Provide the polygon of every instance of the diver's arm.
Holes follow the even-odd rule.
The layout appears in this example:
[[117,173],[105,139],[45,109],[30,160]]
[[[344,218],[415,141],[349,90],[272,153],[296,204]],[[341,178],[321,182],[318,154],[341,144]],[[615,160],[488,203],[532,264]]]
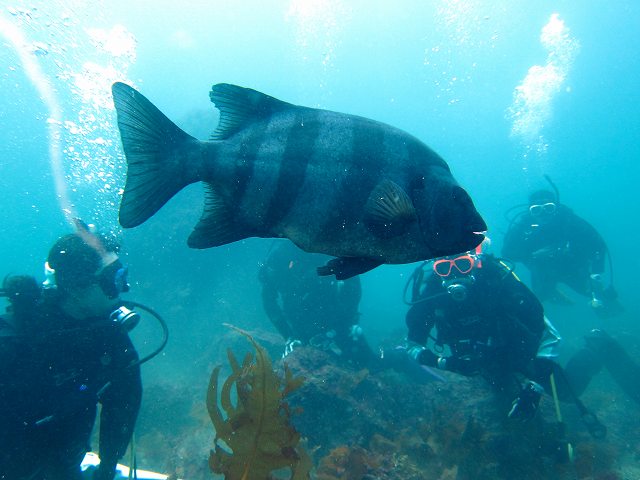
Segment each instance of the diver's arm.
[[339,304],[335,310],[339,318],[327,319],[328,325],[331,324],[339,335],[348,335],[352,333],[354,329],[358,329],[359,319],[360,315],[359,310],[359,305],[362,293],[360,279],[356,276],[345,281],[341,281],[335,286],[336,292],[335,298]]
[[362,295],[362,290],[359,276],[356,276],[344,281],[341,292],[342,292],[341,299],[345,305],[345,309],[353,312],[354,316],[358,316],[358,310]]
[[517,360],[519,364],[516,368],[524,369],[537,354],[545,327],[543,306],[535,295],[520,281],[512,276],[503,279],[504,290],[500,295],[502,306],[498,309],[502,312],[501,329],[507,334],[510,347],[514,350],[512,358]]
[[9,323],[3,325],[4,319],[0,316],[0,426],[0,470],[4,466],[3,459],[8,459],[17,442],[17,434],[24,428],[21,407],[25,407],[25,401],[22,395],[27,388],[20,388],[20,385],[28,386],[28,380],[19,376],[17,366],[28,364],[29,358],[21,352],[18,344],[9,327]]
[[100,401],[102,405],[100,421],[99,454],[101,461],[101,470],[108,472],[115,468],[116,463],[125,453],[130,440],[133,433],[141,402],[142,392],[142,385],[139,365],[129,366],[139,358],[128,336],[124,335],[117,340],[118,344],[114,350],[114,356],[120,357],[114,360],[114,368],[111,380],[100,397]]
[[571,230],[577,238],[576,239],[582,246],[585,252],[577,252],[588,258],[591,274],[600,274],[604,272],[605,260],[607,249],[605,241],[595,228],[585,220],[574,214],[574,224]]
[[430,332],[435,324],[435,320],[432,308],[429,306],[430,302],[421,302],[411,306],[406,315],[405,321],[408,329],[407,340],[410,344],[417,344],[425,347],[428,341]]
[[283,311],[278,301],[279,297],[279,292],[276,286],[271,282],[264,282],[262,289],[262,299],[263,307],[269,319],[276,329],[285,340],[293,337],[294,335],[292,330],[286,319]]

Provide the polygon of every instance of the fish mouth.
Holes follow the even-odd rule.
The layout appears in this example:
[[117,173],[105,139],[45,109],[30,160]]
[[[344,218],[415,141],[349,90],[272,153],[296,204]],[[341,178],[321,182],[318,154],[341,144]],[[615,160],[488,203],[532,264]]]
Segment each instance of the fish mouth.
[[447,246],[449,247],[433,248],[431,251],[431,258],[438,258],[465,252],[471,252],[483,242],[486,237],[486,230],[478,230],[464,233],[457,241],[455,247]]
[[467,233],[460,240],[459,247],[460,251],[468,252],[472,250],[482,243],[486,237],[487,231],[478,229]]
[[468,246],[467,250],[471,250],[475,248],[479,245],[485,240],[486,236],[487,230],[478,229],[470,232],[465,236],[465,242]]

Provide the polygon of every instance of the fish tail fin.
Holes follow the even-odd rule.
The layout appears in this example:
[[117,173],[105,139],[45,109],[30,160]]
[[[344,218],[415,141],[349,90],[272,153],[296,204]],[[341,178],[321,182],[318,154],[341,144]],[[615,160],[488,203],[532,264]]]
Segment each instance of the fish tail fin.
[[123,83],[117,82],[112,85],[113,98],[117,113],[117,119],[124,151],[127,161],[127,178],[119,212],[119,220],[121,225],[126,228],[134,227],[143,223],[153,215],[171,198],[184,187],[198,180],[195,166],[191,167],[186,162],[188,150],[199,141],[192,137],[179,128],[145,97],[133,88]]

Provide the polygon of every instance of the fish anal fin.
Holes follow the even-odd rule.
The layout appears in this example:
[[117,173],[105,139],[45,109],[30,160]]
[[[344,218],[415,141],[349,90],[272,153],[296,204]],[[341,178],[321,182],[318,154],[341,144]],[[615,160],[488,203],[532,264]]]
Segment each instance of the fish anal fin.
[[210,98],[220,112],[220,118],[218,126],[209,139],[214,140],[223,140],[230,137],[250,124],[261,119],[267,118],[277,111],[293,107],[293,105],[252,89],[241,87],[236,85],[223,83],[214,85],[210,93]]
[[386,179],[380,182],[372,191],[365,205],[364,221],[371,232],[380,237],[385,238],[397,236],[406,232],[411,224],[417,219],[416,211],[412,202],[405,190],[393,181]]
[[220,195],[219,196],[211,184],[205,183],[205,203],[203,213],[199,221],[190,235],[188,239],[188,246],[192,248],[202,249],[219,246],[234,242],[249,237],[245,229],[236,221],[234,213],[228,206]]
[[335,275],[336,280],[344,280],[369,271],[377,267],[383,263],[382,261],[370,258],[362,257],[338,257],[327,262],[327,264],[317,268],[318,275],[323,276]]

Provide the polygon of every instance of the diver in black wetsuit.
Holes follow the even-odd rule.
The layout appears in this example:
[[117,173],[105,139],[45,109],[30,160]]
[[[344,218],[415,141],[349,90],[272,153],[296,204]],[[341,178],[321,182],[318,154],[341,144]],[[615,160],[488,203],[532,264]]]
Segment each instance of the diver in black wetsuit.
[[414,283],[412,305],[406,316],[407,330],[407,353],[420,364],[469,376],[482,375],[498,390],[516,396],[508,416],[528,419],[534,416],[551,368],[556,366],[549,358],[555,356],[554,347],[560,338],[544,316],[542,305],[528,288],[516,278],[511,269],[491,255],[470,252],[458,256],[446,257],[434,261],[430,273],[419,268],[414,275],[420,277]]
[[[605,259],[608,255],[607,246],[600,234],[588,223],[559,201],[559,194],[554,184],[547,178],[555,192],[540,189],[529,196],[529,208],[514,219],[506,235],[502,252],[505,258],[522,263],[530,269],[533,290],[541,300],[564,303],[568,301],[557,288],[558,283],[565,283],[577,293],[590,298],[590,305],[598,317],[604,318],[621,313],[624,308],[617,302],[617,295],[612,283],[605,288],[602,278],[605,273]],[[640,367],[616,340],[600,329],[593,329],[585,337],[585,346],[567,363],[566,372],[575,391],[581,393],[588,385],[592,377],[604,367],[627,395],[640,404]]]
[[537,190],[530,195],[528,209],[522,212],[513,220],[505,237],[502,253],[503,257],[515,262],[522,262],[531,272],[532,289],[541,301],[549,301],[557,303],[566,303],[570,301],[557,289],[558,283],[564,283],[577,293],[590,298],[590,305],[598,316],[605,317],[617,314],[621,311],[621,306],[617,303],[615,290],[612,284],[605,288],[603,280],[605,265],[605,258],[608,254],[606,243],[594,227],[578,216],[570,209],[558,201],[558,195],[548,190]]
[[632,358],[619,342],[603,330],[593,329],[584,337],[585,345],[569,359],[565,368],[567,377],[575,392],[579,394],[585,390],[594,376],[604,368],[626,395],[640,406],[640,366],[636,359]]
[[593,330],[586,337],[586,346],[575,354],[563,369],[554,361],[560,337],[544,315],[542,305],[528,288],[519,280],[505,263],[488,254],[468,253],[455,257],[447,257],[432,262],[432,269],[425,274],[424,265],[416,270],[413,277],[412,305],[406,316],[408,330],[406,353],[420,364],[469,376],[481,375],[501,393],[516,395],[508,416],[526,419],[534,416],[542,392],[552,393],[554,384],[560,400],[574,403],[593,437],[602,438],[607,430],[579,399],[595,374],[605,367],[625,393],[636,402],[640,404],[640,366],[625,351],[618,342],[600,330]]
[[14,276],[5,278],[3,293],[12,302],[6,314],[0,318],[0,479],[61,480],[77,480],[81,478],[80,463],[88,450],[98,402],[102,404],[99,442],[100,466],[93,474],[95,480],[113,480],[117,462],[124,454],[132,434],[140,405],[142,389],[138,356],[128,336],[126,322],[132,320],[131,312],[121,306],[120,293],[127,290],[126,269],[118,258],[115,247],[87,230],[80,230],[75,234],[63,236],[51,247],[47,264],[51,277],[44,291],[32,276]]
[[[559,334],[545,317],[542,305],[532,292],[517,278],[509,266],[491,255],[480,253],[480,246],[477,251],[435,260],[418,268],[413,276],[412,305],[405,317],[408,329],[406,353],[420,364],[469,376],[481,375],[501,394],[501,398],[509,400],[514,397],[508,413],[508,417],[528,420],[535,416],[541,396],[545,392],[551,394],[555,385],[560,399],[575,403],[592,434],[597,437],[605,436],[606,430],[578,398],[579,394],[571,385],[563,369],[554,360],[560,340]],[[431,265],[431,270],[425,273],[424,266]]]
[[262,297],[264,310],[272,323],[286,342],[284,356],[288,355],[297,345],[311,345],[333,353],[359,366],[367,366],[375,357],[366,341],[359,323],[359,313],[358,308],[361,297],[361,286],[359,277],[355,276],[344,281],[318,275],[317,267],[324,264],[329,257],[319,254],[306,253],[288,241],[283,241],[270,254],[259,272],[259,279],[262,285]]

